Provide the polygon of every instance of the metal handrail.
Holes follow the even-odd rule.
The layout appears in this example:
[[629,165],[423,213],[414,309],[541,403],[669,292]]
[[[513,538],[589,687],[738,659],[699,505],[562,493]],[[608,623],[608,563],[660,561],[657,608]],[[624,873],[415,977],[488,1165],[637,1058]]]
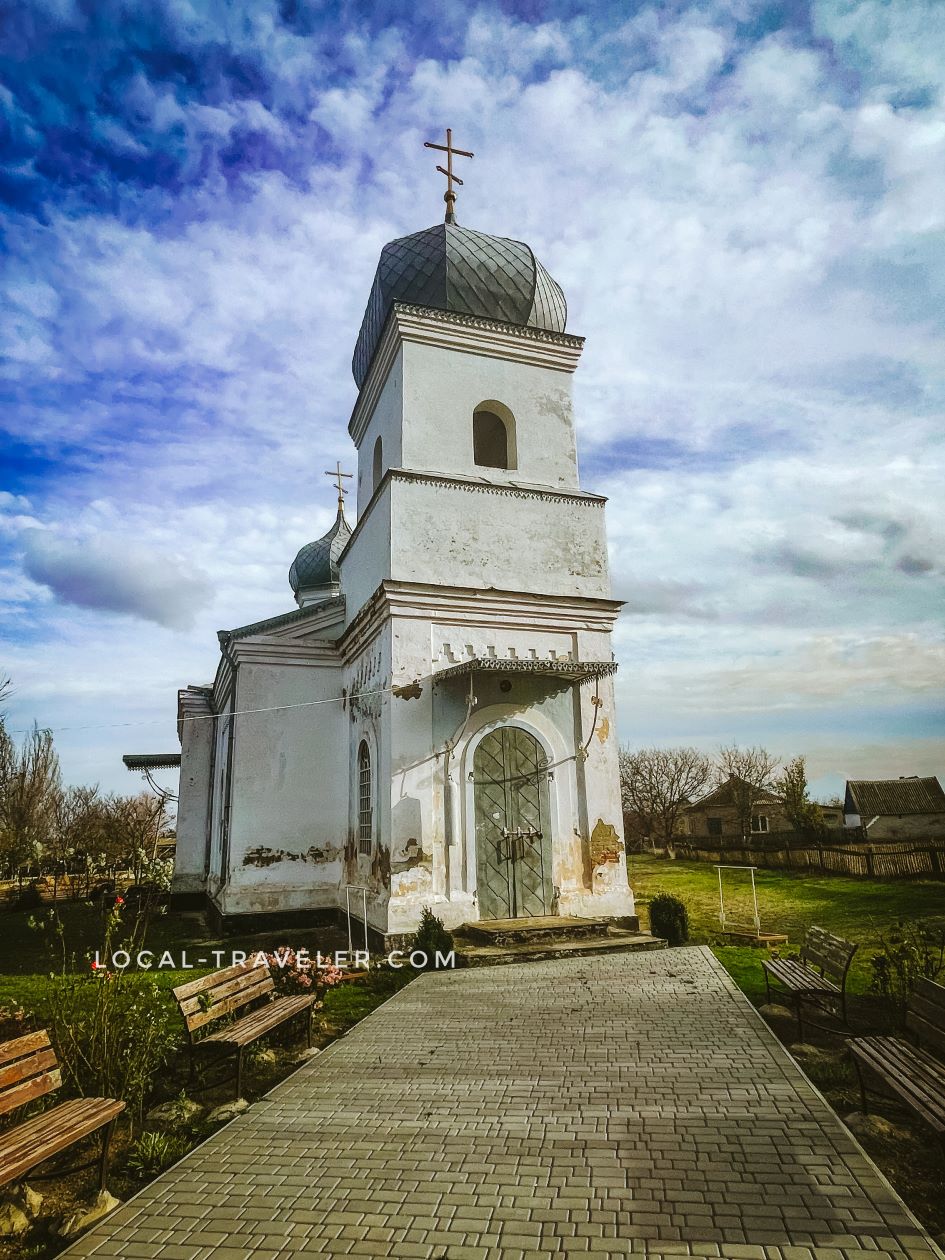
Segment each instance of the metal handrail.
[[364,951],[369,954],[368,935],[367,900],[367,895],[371,890],[368,886],[345,884],[348,949],[349,955],[353,953],[350,895],[352,891],[361,892],[362,896],[362,913],[364,932]]

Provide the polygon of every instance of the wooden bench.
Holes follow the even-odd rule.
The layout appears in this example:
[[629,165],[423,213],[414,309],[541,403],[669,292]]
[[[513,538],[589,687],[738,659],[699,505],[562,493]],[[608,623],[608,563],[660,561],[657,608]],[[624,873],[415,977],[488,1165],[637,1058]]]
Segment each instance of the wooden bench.
[[[34,1168],[100,1130],[102,1134],[99,1159],[99,1188],[105,1190],[109,1149],[115,1121],[125,1107],[124,1101],[102,1098],[74,1098],[39,1113],[0,1134],[0,1186],[19,1179]],[[22,1106],[61,1087],[61,1074],[47,1031],[39,1031],[0,1044],[0,1115],[6,1115]],[[72,1172],[93,1162],[63,1171]],[[47,1172],[44,1177],[64,1174]]]
[[802,1006],[806,1000],[824,1008],[839,1002],[842,1021],[846,1024],[846,983],[849,967],[858,945],[833,935],[822,928],[812,926],[807,933],[797,958],[777,958],[763,961],[768,1001],[771,1002],[771,979],[775,979],[795,1002],[799,1037],[803,1037]]
[[[307,1020],[307,1044],[311,1047],[314,994],[276,997],[274,982],[266,966],[238,964],[176,987],[173,991],[185,1021],[189,1040],[191,1076],[194,1080],[196,1053],[207,1048],[219,1050],[218,1058],[236,1055],[236,1097],[241,1095],[243,1058],[245,1048],[291,1020],[304,1015]],[[208,1025],[247,1007],[253,1007],[248,1013],[213,1032],[196,1038],[195,1034]]]
[[848,1045],[859,1082],[863,1112],[867,1112],[866,1078],[877,1080],[932,1128],[945,1148],[945,1061],[923,1047],[928,1046],[940,1056],[945,1056],[945,987],[926,979],[920,979],[907,1008],[906,1027],[915,1037],[917,1045],[892,1036],[872,1036],[851,1039]]

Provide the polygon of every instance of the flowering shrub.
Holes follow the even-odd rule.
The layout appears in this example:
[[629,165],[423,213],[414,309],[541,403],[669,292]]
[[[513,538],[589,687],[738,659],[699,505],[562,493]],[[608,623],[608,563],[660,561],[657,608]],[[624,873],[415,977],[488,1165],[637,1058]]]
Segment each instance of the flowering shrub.
[[342,982],[345,973],[331,962],[318,956],[312,957],[304,951],[297,952],[288,947],[282,947],[267,955],[268,966],[277,990],[281,993],[295,994],[309,992],[317,995],[316,1009],[321,1008],[324,992]]

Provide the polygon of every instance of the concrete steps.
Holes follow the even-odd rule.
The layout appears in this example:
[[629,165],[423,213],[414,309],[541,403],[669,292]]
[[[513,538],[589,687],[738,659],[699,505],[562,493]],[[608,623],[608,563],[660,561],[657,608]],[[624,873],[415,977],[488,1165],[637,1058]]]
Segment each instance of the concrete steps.
[[461,965],[476,966],[660,949],[665,947],[665,941],[628,925],[616,924],[603,919],[584,919],[548,916],[542,918],[483,921],[467,924],[454,933],[454,946]]

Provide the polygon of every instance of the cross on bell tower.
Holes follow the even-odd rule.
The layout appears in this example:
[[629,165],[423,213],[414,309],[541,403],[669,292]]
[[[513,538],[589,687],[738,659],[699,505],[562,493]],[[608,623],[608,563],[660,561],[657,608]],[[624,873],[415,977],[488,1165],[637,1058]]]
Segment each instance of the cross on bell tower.
[[463,180],[453,173],[452,161],[453,155],[464,156],[470,158],[474,157],[473,152],[461,150],[452,146],[452,129],[446,128],[446,146],[430,142],[424,142],[424,147],[445,152],[447,156],[447,164],[445,168],[438,164],[436,169],[447,177],[447,189],[443,197],[446,203],[445,222],[454,224],[455,220],[454,212],[456,197],[453,187],[454,183],[463,187]]
[[338,511],[343,517],[344,513],[344,497],[348,492],[343,483],[344,479],[351,479],[353,475],[342,471],[340,460],[336,464],[336,470],[326,470],[324,474],[333,479],[338,495]]

